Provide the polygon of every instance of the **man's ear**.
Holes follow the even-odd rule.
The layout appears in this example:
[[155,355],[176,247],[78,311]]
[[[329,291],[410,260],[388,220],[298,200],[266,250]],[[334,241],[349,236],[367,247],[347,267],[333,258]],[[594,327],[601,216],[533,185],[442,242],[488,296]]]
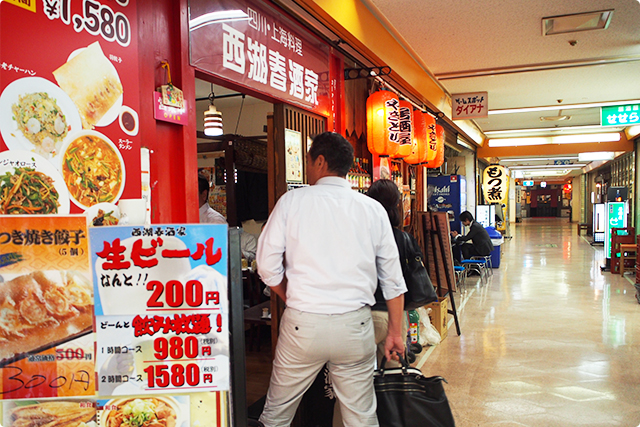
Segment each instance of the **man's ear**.
[[328,166],[328,165],[325,158],[321,153],[316,159],[316,164],[320,170],[324,172]]

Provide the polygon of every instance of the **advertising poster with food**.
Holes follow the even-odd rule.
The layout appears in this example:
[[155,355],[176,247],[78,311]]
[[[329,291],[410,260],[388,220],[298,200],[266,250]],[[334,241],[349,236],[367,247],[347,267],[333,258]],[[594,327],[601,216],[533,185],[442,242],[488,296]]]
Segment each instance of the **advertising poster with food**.
[[6,0],[0,2],[0,147],[0,214],[59,214],[80,213],[98,204],[114,205],[120,199],[140,199],[141,186],[140,182],[139,99],[136,0],[82,0],[30,1]]
[[98,399],[97,403],[98,413],[98,427],[190,427],[190,407],[189,396],[157,396],[155,397],[133,397],[110,399],[111,400]]
[[229,335],[227,285],[227,225],[159,225],[150,227],[119,226],[90,228],[90,234],[96,321],[96,370],[98,394],[102,396],[144,395],[229,390]]
[[2,399],[24,399],[54,397],[91,396],[95,394],[95,364],[93,326],[94,303],[86,219],[82,216],[67,216],[18,215],[0,217],[0,366],[0,395]]

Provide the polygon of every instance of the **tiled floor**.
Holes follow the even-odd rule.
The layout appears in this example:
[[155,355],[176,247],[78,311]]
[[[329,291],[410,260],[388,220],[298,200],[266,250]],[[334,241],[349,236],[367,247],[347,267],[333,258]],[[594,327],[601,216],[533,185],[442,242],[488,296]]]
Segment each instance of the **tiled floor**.
[[511,229],[512,239],[504,242],[500,267],[485,286],[476,285],[477,277],[469,277],[467,288],[456,295],[462,332],[458,338],[452,324],[447,338],[439,345],[421,355],[420,364],[425,375],[442,375],[449,383],[445,386],[457,426],[525,426],[529,427],[610,426],[640,426],[640,306],[636,301],[632,283],[634,270],[623,277],[599,270],[604,263],[603,246],[591,246],[585,238],[577,236],[576,227],[565,219],[526,219]]

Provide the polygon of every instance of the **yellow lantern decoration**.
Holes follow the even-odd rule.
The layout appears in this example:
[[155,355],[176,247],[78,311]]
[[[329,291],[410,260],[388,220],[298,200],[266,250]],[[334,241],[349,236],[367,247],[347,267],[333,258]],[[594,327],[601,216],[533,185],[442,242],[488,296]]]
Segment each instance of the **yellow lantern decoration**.
[[496,203],[505,205],[508,198],[509,184],[509,175],[507,169],[500,165],[490,165],[484,170],[483,177],[483,182],[482,186],[485,199],[488,204],[492,204]]
[[428,143],[427,124],[425,114],[419,111],[414,111],[413,114],[413,142],[411,154],[404,158],[405,163],[414,165],[426,162],[428,159],[428,149],[429,151]]
[[413,136],[413,132],[412,113],[413,107],[408,101],[400,100],[399,103],[399,147],[397,152],[392,156],[395,158],[404,158],[410,155],[412,150],[414,141]]
[[[435,124],[435,130],[436,142],[435,155],[434,159],[429,161],[425,165],[425,167],[430,168],[439,168],[444,162],[444,143],[445,137],[444,128],[440,125]],[[430,138],[431,141],[431,135]]]
[[389,91],[377,91],[369,96],[366,103],[367,115],[367,142],[368,150],[373,154],[383,157],[394,156],[397,152],[399,147],[400,129],[400,102],[397,96],[393,93]]

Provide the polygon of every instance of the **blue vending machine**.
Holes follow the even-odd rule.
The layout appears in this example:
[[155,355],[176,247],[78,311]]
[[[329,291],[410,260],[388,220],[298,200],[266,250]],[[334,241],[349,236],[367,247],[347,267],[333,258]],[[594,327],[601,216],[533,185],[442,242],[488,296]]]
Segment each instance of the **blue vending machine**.
[[463,175],[447,175],[436,177],[428,177],[427,182],[431,195],[429,202],[430,207],[440,212],[447,212],[449,217],[450,227],[451,231],[456,231],[460,234],[462,226],[459,217],[460,213],[467,210],[466,179]]

